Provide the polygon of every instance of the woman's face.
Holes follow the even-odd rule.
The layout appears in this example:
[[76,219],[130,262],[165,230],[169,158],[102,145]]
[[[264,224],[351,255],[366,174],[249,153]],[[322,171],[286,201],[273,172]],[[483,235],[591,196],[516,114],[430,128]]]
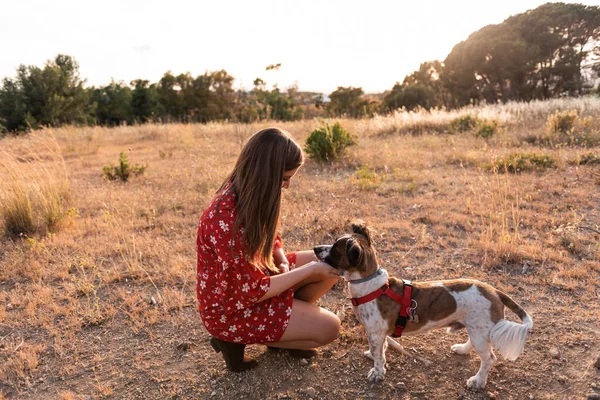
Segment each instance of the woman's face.
[[295,174],[296,174],[300,167],[298,167],[292,170],[286,171],[284,173],[282,185],[282,188],[287,189],[290,187],[291,180]]

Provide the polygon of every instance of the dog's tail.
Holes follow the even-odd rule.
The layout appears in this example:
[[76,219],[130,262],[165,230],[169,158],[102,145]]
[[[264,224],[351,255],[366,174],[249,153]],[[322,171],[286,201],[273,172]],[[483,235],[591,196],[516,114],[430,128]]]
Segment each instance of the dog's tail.
[[519,305],[506,294],[497,290],[497,293],[503,304],[517,315],[523,322],[522,324],[502,319],[497,322],[490,333],[490,338],[493,345],[505,359],[513,361],[517,359],[523,350],[527,336],[533,327],[533,321],[529,314]]

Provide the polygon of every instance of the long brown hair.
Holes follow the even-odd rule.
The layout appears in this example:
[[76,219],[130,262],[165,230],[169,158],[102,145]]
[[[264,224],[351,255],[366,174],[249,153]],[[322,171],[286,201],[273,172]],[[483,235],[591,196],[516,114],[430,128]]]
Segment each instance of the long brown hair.
[[236,204],[237,218],[234,226],[233,235],[243,226],[246,249],[250,263],[258,268],[265,268],[273,272],[279,272],[274,264],[272,253],[280,217],[281,195],[284,173],[300,167],[303,163],[303,155],[301,147],[295,142],[287,132],[277,128],[268,128],[255,133],[244,146],[240,154],[233,170],[222,185],[221,189],[230,184],[236,195]]

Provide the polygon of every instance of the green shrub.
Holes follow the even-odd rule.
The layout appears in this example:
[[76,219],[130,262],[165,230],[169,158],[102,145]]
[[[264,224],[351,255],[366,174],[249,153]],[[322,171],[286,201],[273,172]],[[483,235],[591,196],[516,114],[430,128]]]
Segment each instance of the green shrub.
[[544,154],[540,155],[535,153],[514,153],[506,156],[502,158],[498,158],[495,162],[486,166],[487,169],[492,169],[502,173],[504,172],[515,173],[536,170],[541,170],[554,167],[556,164],[556,159]]
[[355,137],[346,131],[339,123],[335,123],[332,128],[329,124],[325,124],[312,132],[307,139],[304,149],[310,158],[320,161],[332,161],[338,158],[343,154],[347,147],[352,146],[357,144]]
[[568,111],[558,111],[553,114],[549,115],[547,121],[547,126],[551,133],[560,133],[567,134],[573,131],[575,126],[575,122],[578,115],[576,110],[570,110]]
[[598,156],[591,152],[587,153],[579,156],[574,160],[570,162],[571,164],[578,165],[595,165],[600,164],[600,156]]
[[481,121],[481,122],[477,127],[475,132],[475,136],[485,138],[483,139],[488,138],[492,136],[497,132],[498,124],[496,120],[489,121],[485,120],[487,121]]
[[378,186],[382,179],[377,172],[366,164],[357,168],[355,173],[350,179],[350,181],[358,185],[362,189],[366,190],[375,188]]
[[131,175],[137,176],[142,175],[145,171],[148,165],[138,165],[140,164],[130,165],[129,163],[127,154],[121,151],[119,159],[119,166],[114,166],[111,162],[111,166],[103,166],[103,175],[109,180],[113,181],[119,179],[124,182],[128,181],[128,180]]
[[465,115],[456,118],[449,122],[449,129],[450,133],[463,132],[470,131],[472,130],[481,123],[480,119],[476,117],[469,115]]

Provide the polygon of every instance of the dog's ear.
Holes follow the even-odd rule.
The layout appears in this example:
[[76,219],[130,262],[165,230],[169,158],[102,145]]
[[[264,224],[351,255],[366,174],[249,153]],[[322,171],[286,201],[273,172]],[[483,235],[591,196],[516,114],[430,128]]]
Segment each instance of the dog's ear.
[[365,237],[370,246],[372,242],[371,237],[371,231],[363,220],[357,220],[352,223],[352,230],[355,234],[359,234]]
[[359,244],[353,239],[349,239],[346,243],[346,255],[348,259],[350,265],[354,267],[358,266],[362,258],[362,250]]

